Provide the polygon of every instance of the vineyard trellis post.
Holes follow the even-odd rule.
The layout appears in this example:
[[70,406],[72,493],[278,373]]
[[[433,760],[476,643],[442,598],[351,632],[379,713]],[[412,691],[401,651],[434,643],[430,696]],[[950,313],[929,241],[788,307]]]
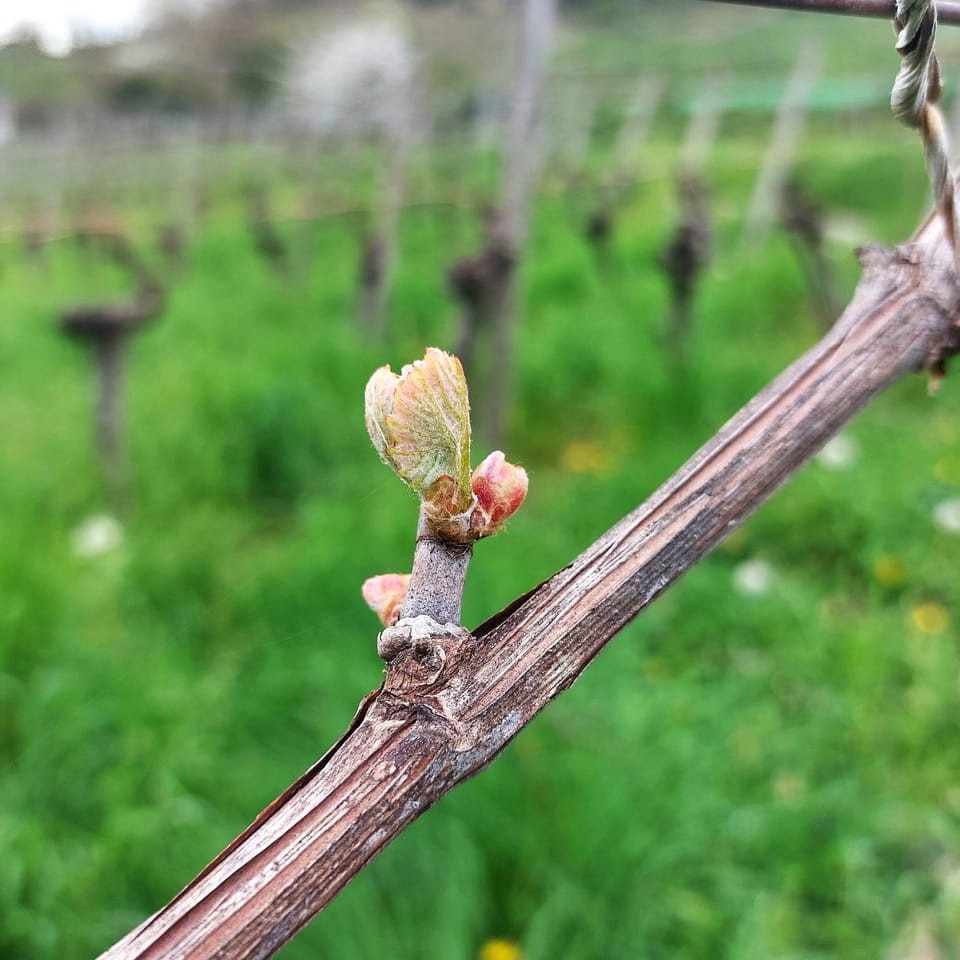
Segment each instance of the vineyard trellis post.
[[700,92],[692,104],[681,148],[679,166],[683,174],[702,176],[707,167],[710,154],[722,120],[725,96],[729,85],[727,78],[720,76],[710,75],[706,79]]
[[551,47],[557,0],[524,0],[520,61],[509,122],[501,198],[503,242],[512,255],[513,261],[498,292],[492,324],[492,345],[495,358],[483,401],[485,410],[483,425],[491,446],[500,446],[506,430],[506,415],[509,399],[516,307],[516,288],[519,262],[526,239],[529,205],[537,169],[538,151],[536,140],[537,111]]
[[557,0],[524,0],[518,14],[522,19],[519,55],[505,135],[498,206],[483,209],[483,248],[477,253],[453,263],[446,272],[450,288],[462,307],[456,341],[465,368],[473,383],[481,387],[478,421],[479,431],[494,447],[502,445],[509,399],[519,266],[525,244],[530,200],[538,167],[540,150],[538,109],[551,45]]
[[370,235],[365,240],[361,254],[360,313],[361,325],[372,340],[383,340],[388,322],[388,298],[398,263],[398,229],[414,123],[413,77],[404,75],[391,92],[391,107],[388,120],[384,121],[380,133],[380,184],[375,218]]
[[585,236],[595,250],[599,266],[606,267],[609,263],[609,248],[611,236],[615,232],[617,212],[625,202],[630,189],[636,182],[642,155],[666,87],[662,78],[656,75],[645,75],[638,81],[627,102],[612,152],[612,161],[584,225]]
[[777,212],[780,208],[784,189],[805,121],[809,98],[814,87],[822,60],[822,52],[816,45],[806,44],[799,50],[794,68],[776,115],[770,142],[764,155],[749,204],[743,228],[744,243],[755,245],[762,243]]

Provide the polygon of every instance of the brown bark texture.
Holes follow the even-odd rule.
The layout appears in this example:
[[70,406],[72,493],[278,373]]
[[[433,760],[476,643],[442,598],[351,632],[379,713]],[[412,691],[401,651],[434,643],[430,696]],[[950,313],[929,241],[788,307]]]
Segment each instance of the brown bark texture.
[[740,411],[662,487],[567,566],[470,634],[447,631],[392,652],[383,686],[365,699],[345,735],[169,904],[103,955],[107,960],[267,958],[308,922],[371,858],[453,786],[484,768],[538,712],[571,684],[612,637],[767,499],[788,477],[880,391],[914,370],[940,372],[947,357],[960,350],[960,288],[939,220],[930,219],[910,242],[894,251],[862,250],[864,273],[853,300],[831,331]]

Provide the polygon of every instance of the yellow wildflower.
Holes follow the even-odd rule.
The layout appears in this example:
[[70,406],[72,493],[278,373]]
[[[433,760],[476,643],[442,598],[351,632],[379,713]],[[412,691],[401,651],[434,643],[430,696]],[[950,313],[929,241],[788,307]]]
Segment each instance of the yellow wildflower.
[[564,448],[561,459],[564,467],[572,472],[602,474],[610,469],[612,465],[612,457],[599,443],[587,441],[573,441]]
[[911,609],[910,616],[911,623],[915,629],[924,634],[932,636],[942,635],[949,627],[950,619],[948,611],[940,604],[933,602],[928,602],[916,606]]
[[493,939],[486,942],[482,947],[478,956],[478,960],[523,960],[523,955],[518,945],[510,940],[502,939]]
[[908,581],[908,569],[901,557],[893,554],[885,554],[878,557],[874,564],[873,571],[876,581],[885,587],[892,588],[903,586]]

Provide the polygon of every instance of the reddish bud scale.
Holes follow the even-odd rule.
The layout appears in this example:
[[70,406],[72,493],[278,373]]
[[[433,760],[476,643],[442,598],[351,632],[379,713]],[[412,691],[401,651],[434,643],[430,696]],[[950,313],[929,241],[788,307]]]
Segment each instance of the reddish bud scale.
[[476,501],[474,526],[479,536],[487,536],[499,532],[505,522],[523,504],[528,488],[528,477],[524,469],[508,462],[501,451],[493,451],[475,470],[470,481]]

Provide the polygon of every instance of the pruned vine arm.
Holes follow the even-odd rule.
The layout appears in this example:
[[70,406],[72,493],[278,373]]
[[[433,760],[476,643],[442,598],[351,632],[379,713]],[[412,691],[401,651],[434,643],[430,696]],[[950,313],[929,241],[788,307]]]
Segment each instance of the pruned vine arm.
[[470,635],[444,634],[404,648],[389,661],[384,687],[370,697],[341,741],[167,906],[104,954],[105,960],[235,960],[269,957],[329,902],[374,855],[450,789],[488,764],[539,711],[573,682],[614,635],[757,508],[803,463],[878,393],[910,372],[925,369],[938,376],[947,357],[960,351],[960,302],[952,253],[944,241],[942,221],[931,218],[910,243],[892,252],[872,248],[861,253],[864,271],[853,301],[831,331],[737,414],[658,491],[566,567]]

